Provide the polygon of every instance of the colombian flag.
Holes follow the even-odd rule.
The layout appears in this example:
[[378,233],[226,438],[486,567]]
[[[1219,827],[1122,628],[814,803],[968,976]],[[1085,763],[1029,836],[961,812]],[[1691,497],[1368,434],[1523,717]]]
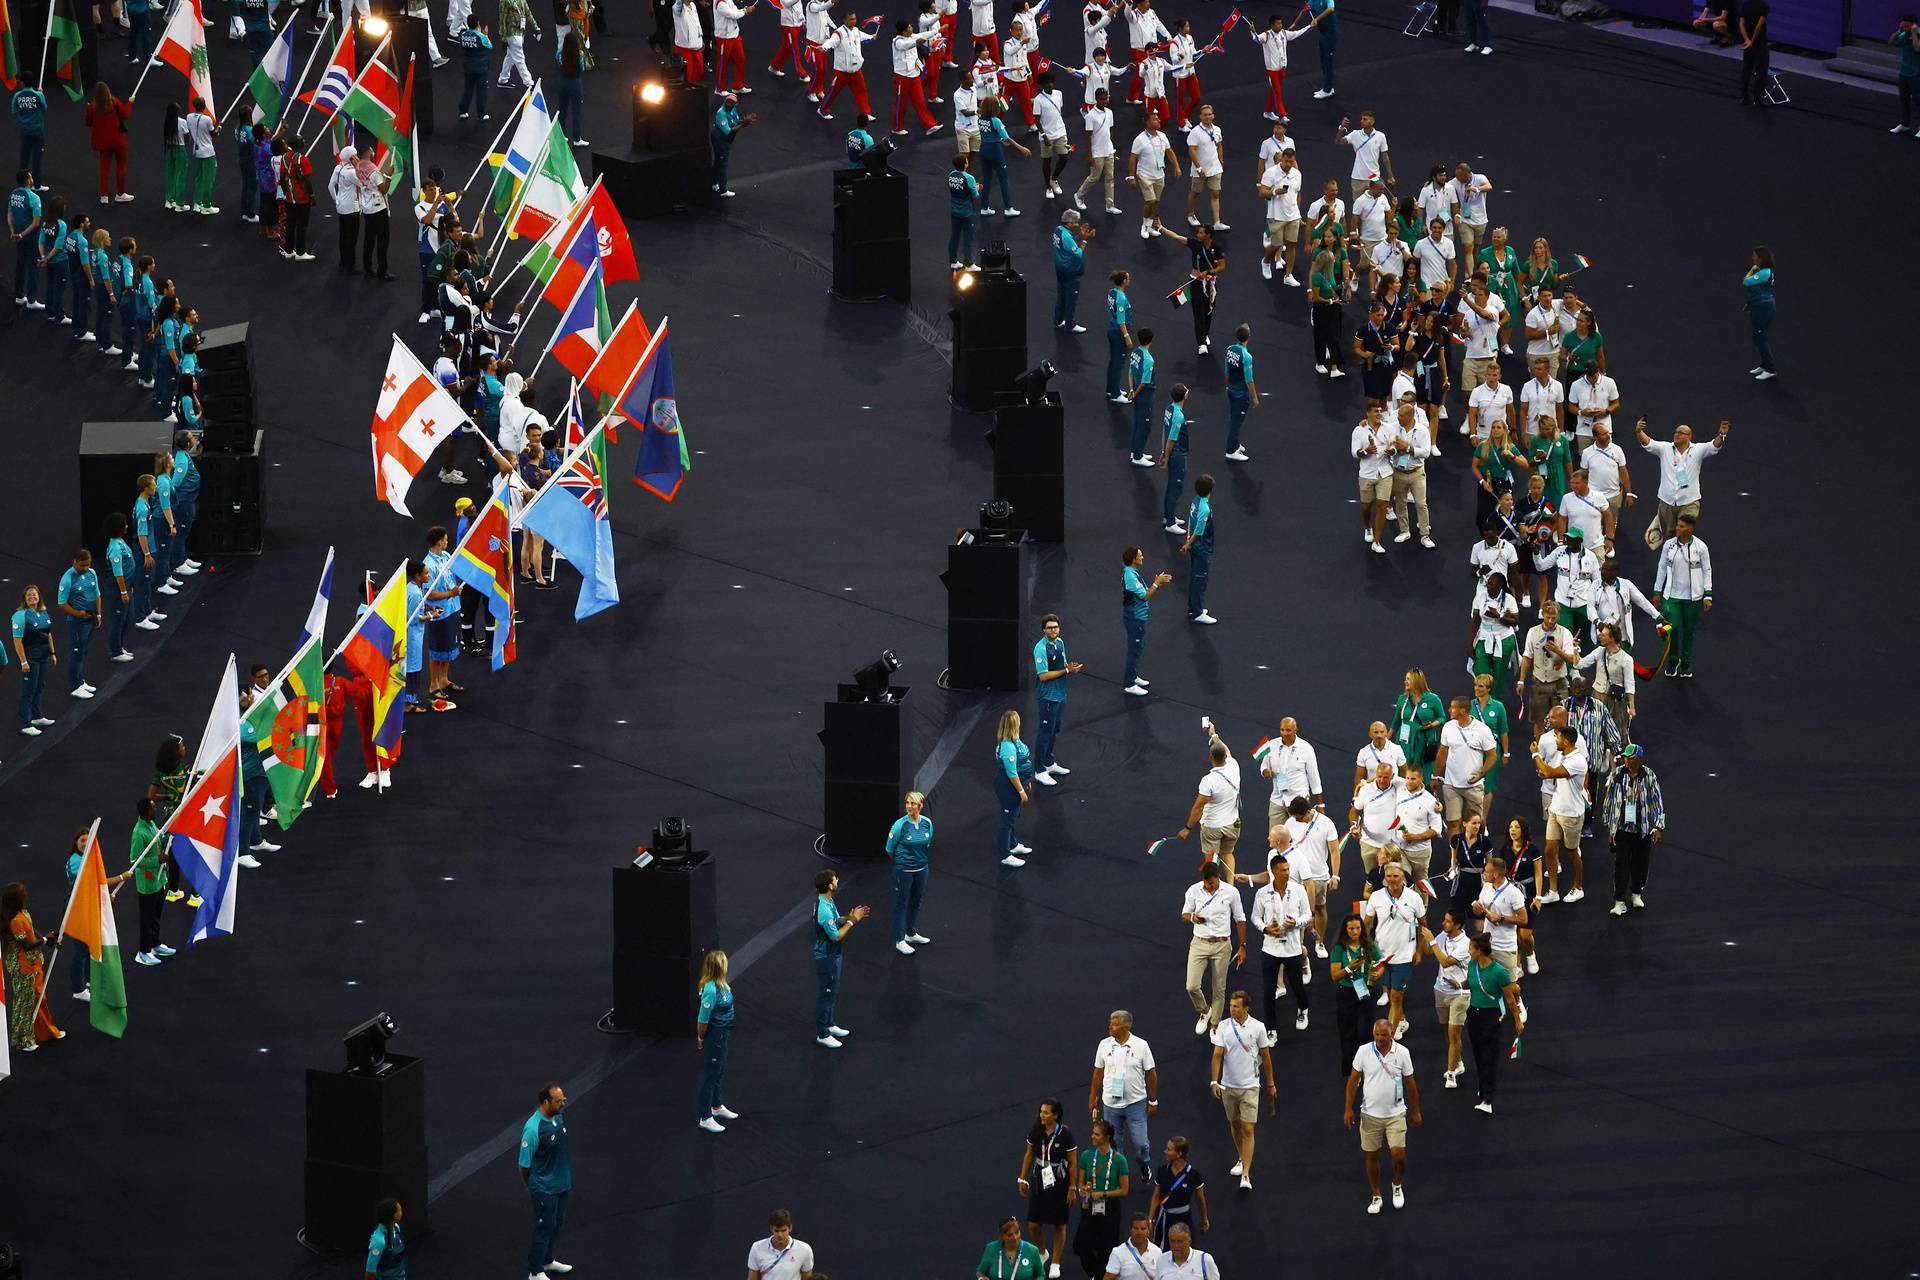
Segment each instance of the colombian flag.
[[367,680],[373,692],[374,726],[372,736],[378,758],[384,767],[396,761],[400,753],[403,724],[407,626],[405,567],[396,570],[368,607],[340,655],[349,668]]

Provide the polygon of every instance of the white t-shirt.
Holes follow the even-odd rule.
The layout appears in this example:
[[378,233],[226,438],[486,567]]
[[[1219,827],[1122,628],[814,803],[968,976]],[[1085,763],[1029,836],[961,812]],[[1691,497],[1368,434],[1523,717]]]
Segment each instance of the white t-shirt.
[[1538,339],[1529,338],[1527,344],[1527,356],[1552,356],[1560,350],[1560,339],[1572,326],[1561,312],[1560,305],[1556,299],[1551,310],[1535,305],[1526,314],[1524,322],[1525,328],[1542,330],[1544,336]]
[[1375,846],[1383,846],[1391,842],[1391,831],[1400,800],[1404,794],[1404,784],[1397,776],[1389,787],[1381,789],[1372,777],[1365,780],[1355,794],[1353,806],[1359,813],[1362,841]]
[[1089,136],[1091,156],[1096,159],[1114,156],[1112,133],[1113,114],[1111,109],[1090,107],[1083,111],[1083,121]]
[[1361,130],[1348,131],[1344,140],[1355,152],[1350,178],[1361,181],[1369,181],[1380,177],[1380,157],[1389,151],[1387,136],[1377,129],[1369,133]]
[[[1475,543],[1470,553],[1470,562],[1477,576],[1483,580],[1493,572],[1501,572],[1511,584],[1518,555],[1511,543],[1500,537],[1490,546],[1483,540]],[[1476,598],[1476,612],[1478,607],[1478,598]]]
[[[1476,588],[1471,612],[1479,619],[1476,642],[1483,644],[1491,651],[1514,634],[1514,627],[1505,621],[1505,613],[1518,613],[1518,606],[1510,591],[1497,598],[1491,596],[1484,580]],[[1511,555],[1511,548],[1503,542],[1495,545],[1507,548]],[[1444,745],[1447,740],[1443,729],[1441,741]],[[1479,543],[1476,547],[1484,550],[1485,543]]]
[[1290,170],[1276,163],[1266,168],[1261,176],[1260,184],[1272,192],[1267,204],[1267,219],[1275,221],[1294,221],[1300,218],[1299,194],[1302,183],[1302,176],[1297,166]]
[[977,134],[980,129],[978,89],[957,87],[952,91],[951,99],[954,110],[956,133]]
[[[1267,954],[1284,957],[1301,955],[1303,930],[1311,922],[1312,910],[1310,900],[1301,885],[1291,877],[1283,894],[1270,884],[1262,886],[1256,894],[1251,922],[1254,929],[1261,932],[1261,949]],[[1282,930],[1277,936],[1264,931],[1269,923],[1278,924]],[[1294,854],[1290,849],[1288,860],[1289,868],[1295,868]]]
[[1443,954],[1457,962],[1453,965],[1439,964],[1433,990],[1437,997],[1450,999],[1464,992],[1465,967],[1471,955],[1471,935],[1463,928],[1458,934],[1449,936],[1444,930],[1434,936],[1432,950],[1437,957]]
[[1460,220],[1472,226],[1484,226],[1487,221],[1487,196],[1490,185],[1484,175],[1473,173],[1464,185],[1457,177],[1447,182],[1447,191],[1452,202],[1460,206]]
[[1432,836],[1417,838],[1411,833],[1424,831],[1433,832],[1442,829],[1439,801],[1432,790],[1424,787],[1417,793],[1406,791],[1396,807],[1396,815],[1400,823],[1395,832],[1396,843],[1403,849],[1413,852],[1430,851]]
[[1587,802],[1583,788],[1588,762],[1584,744],[1576,744],[1574,749],[1563,754],[1557,763],[1568,772],[1568,776],[1554,778],[1554,792],[1550,807],[1551,812],[1562,817],[1575,818],[1586,814]]
[[1379,272],[1405,281],[1407,252],[1404,243],[1383,233],[1369,253],[1369,259]]
[[1163,1252],[1159,1246],[1149,1242],[1145,1249],[1135,1250],[1128,1239],[1112,1250],[1105,1266],[1105,1274],[1120,1280],[1156,1280]]
[[1607,501],[1593,490],[1589,476],[1589,493],[1583,496],[1570,488],[1561,498],[1560,509],[1570,526],[1581,531],[1586,547],[1599,549],[1604,543],[1604,518],[1607,508]]
[[1139,177],[1157,181],[1165,177],[1165,157],[1170,149],[1171,143],[1164,131],[1153,133],[1142,131],[1134,140],[1130,149],[1133,156],[1137,157],[1136,173]]
[[1425,914],[1426,902],[1413,887],[1404,887],[1397,899],[1384,887],[1369,896],[1364,914],[1372,923],[1374,941],[1385,963],[1411,963],[1414,957],[1418,926]]
[[758,1273],[761,1280],[797,1280],[814,1269],[814,1255],[809,1244],[792,1238],[786,1250],[776,1248],[769,1237],[755,1243],[749,1251],[748,1268]]
[[1198,1248],[1191,1248],[1184,1263],[1177,1262],[1170,1250],[1163,1256],[1155,1273],[1156,1280],[1218,1280],[1221,1270],[1210,1254]]
[[[1497,743],[1490,729],[1482,721],[1470,719],[1464,727],[1451,719],[1441,728],[1440,745],[1449,753],[1443,779],[1447,785],[1463,788],[1473,785],[1472,777],[1483,770],[1484,753],[1497,750]],[[1512,597],[1504,597],[1500,607],[1512,608]],[[1512,634],[1509,626],[1506,634]]]
[[1124,1044],[1110,1036],[1103,1039],[1097,1048],[1093,1066],[1102,1070],[1101,1101],[1105,1106],[1122,1107],[1143,1100],[1146,1096],[1146,1073],[1157,1068],[1149,1043],[1139,1036],[1131,1034]]
[[1033,105],[1043,138],[1058,140],[1068,136],[1062,108],[1063,93],[1058,89],[1036,95]]
[[[1282,153],[1297,153],[1296,141],[1290,136],[1277,138],[1270,135],[1262,141],[1258,154],[1263,171],[1275,163],[1277,156]],[[1263,185],[1272,185],[1265,183],[1263,177]]]
[[1351,1067],[1362,1074],[1360,1111],[1379,1120],[1405,1114],[1404,1087],[1400,1082],[1415,1075],[1410,1055],[1404,1044],[1394,1043],[1384,1055],[1370,1039],[1356,1051]]
[[1536,378],[1529,378],[1521,386],[1519,397],[1522,406],[1523,422],[1528,428],[1526,435],[1534,435],[1531,427],[1537,417],[1554,417],[1558,422],[1559,416],[1555,411],[1556,407],[1564,403],[1564,393],[1558,381],[1550,377],[1544,385]]
[[1364,771],[1363,786],[1371,783],[1379,765],[1384,763],[1391,765],[1397,778],[1407,762],[1403,749],[1396,743],[1390,741],[1383,747],[1376,747],[1370,739],[1357,753],[1356,766]]
[[1433,220],[1437,218],[1444,222],[1452,222],[1451,200],[1444,183],[1437,185],[1429,181],[1421,189],[1415,200],[1421,214],[1421,225],[1423,232],[1430,227]]
[[1588,470],[1590,490],[1604,502],[1610,504],[1621,492],[1620,470],[1626,465],[1625,452],[1619,444],[1611,443],[1602,448],[1597,442],[1585,448],[1580,457],[1580,466]]
[[1339,831],[1333,822],[1323,814],[1314,811],[1305,822],[1290,817],[1283,826],[1292,840],[1288,853],[1288,862],[1291,869],[1291,881],[1296,884],[1303,881],[1328,879],[1331,873],[1331,854],[1339,838]]
[[1557,654],[1545,647],[1545,642],[1549,640],[1562,651],[1572,652],[1574,648],[1573,636],[1566,626],[1556,626],[1549,631],[1540,623],[1528,630],[1525,639],[1525,655],[1531,659],[1531,679],[1548,683],[1557,683],[1567,678],[1567,665]]
[[1231,884],[1223,881],[1215,891],[1208,893],[1203,882],[1197,882],[1188,889],[1183,900],[1182,913],[1191,916],[1194,937],[1208,939],[1221,939],[1231,936],[1231,922],[1245,920],[1245,911],[1237,889]]
[[201,159],[212,157],[216,154],[213,138],[215,125],[213,117],[203,112],[194,112],[185,118],[190,138],[192,155],[196,158]]
[[1368,244],[1385,240],[1387,218],[1392,210],[1392,200],[1384,194],[1376,195],[1368,191],[1354,201],[1353,212],[1358,224],[1359,239]]
[[1458,313],[1466,328],[1465,355],[1470,358],[1483,359],[1493,358],[1497,352],[1499,328],[1506,318],[1505,302],[1497,295],[1489,293],[1484,306],[1491,314],[1491,318],[1485,317],[1463,302]]
[[1213,767],[1200,781],[1198,794],[1208,797],[1200,819],[1202,827],[1229,827],[1239,819],[1238,804],[1241,780],[1239,762],[1230,755],[1224,764]]
[[[1569,406],[1577,413],[1580,409],[1594,408],[1604,409],[1619,398],[1617,384],[1609,375],[1601,374],[1596,378],[1578,377],[1571,383],[1568,393]],[[1612,425],[1610,413],[1603,413],[1597,416],[1576,418],[1575,428],[1578,435],[1590,437],[1596,424]]]
[[1719,446],[1710,440],[1691,443],[1684,451],[1675,448],[1671,442],[1651,441],[1643,447],[1658,459],[1661,471],[1657,497],[1661,503],[1678,506],[1701,500],[1700,473],[1705,461],[1720,452]]
[[1452,241],[1444,237],[1436,241],[1431,234],[1422,237],[1414,247],[1414,256],[1420,268],[1421,289],[1426,290],[1436,283],[1445,283],[1448,278],[1449,264],[1456,258],[1456,251]]
[[1266,1027],[1259,1021],[1249,1016],[1243,1024],[1229,1017],[1224,1019],[1213,1029],[1210,1038],[1213,1044],[1223,1048],[1220,1082],[1224,1088],[1242,1089],[1259,1087],[1260,1079],[1260,1055],[1266,1045]]
[[1524,909],[1527,902],[1527,893],[1510,877],[1497,890],[1489,883],[1483,885],[1478,900],[1486,909],[1488,939],[1493,951],[1512,952],[1517,951],[1517,931],[1520,926],[1495,920],[1494,916],[1510,916]]
[[1217,126],[1195,124],[1187,134],[1187,145],[1192,149],[1193,171],[1197,176],[1209,177],[1223,173],[1219,152],[1223,131]]
[[1468,398],[1469,407],[1474,423],[1474,437],[1477,442],[1485,442],[1490,436],[1491,427],[1513,403],[1514,395],[1512,388],[1504,382],[1493,387],[1483,382],[1480,386],[1474,388]]

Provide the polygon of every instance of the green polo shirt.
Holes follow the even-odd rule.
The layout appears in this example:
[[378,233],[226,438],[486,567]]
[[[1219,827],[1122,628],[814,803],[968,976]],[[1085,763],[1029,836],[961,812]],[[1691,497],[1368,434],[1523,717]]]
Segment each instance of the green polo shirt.
[[1031,1242],[1023,1239],[1019,1244],[1017,1258],[1009,1258],[1001,1241],[997,1239],[987,1244],[977,1268],[977,1276],[997,1280],[1041,1280],[1047,1273],[1046,1263],[1038,1247]]
[[1481,1009],[1499,1008],[1503,1003],[1503,992],[1513,981],[1511,974],[1501,963],[1491,961],[1483,968],[1474,960],[1470,960],[1467,966],[1467,986],[1472,1008]]

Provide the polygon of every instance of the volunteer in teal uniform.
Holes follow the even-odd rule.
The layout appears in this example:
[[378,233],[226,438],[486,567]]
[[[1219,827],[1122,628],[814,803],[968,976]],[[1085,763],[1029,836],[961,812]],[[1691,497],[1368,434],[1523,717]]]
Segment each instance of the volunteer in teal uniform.
[[1133,416],[1130,457],[1135,466],[1150,467],[1155,464],[1147,451],[1147,443],[1154,410],[1155,389],[1154,376],[1155,361],[1151,349],[1154,334],[1151,328],[1142,327],[1138,332],[1127,358],[1128,386],[1133,409]]
[[1335,57],[1339,40],[1339,21],[1335,0],[1307,0],[1317,32],[1319,60],[1324,86],[1313,95],[1316,99],[1333,97],[1335,93]]
[[45,275],[43,301],[48,321],[66,324],[69,320],[65,313],[68,280],[70,269],[68,258],[68,226],[63,216],[66,211],[65,198],[55,195],[46,202],[46,213],[39,231],[39,264]]
[[38,232],[42,219],[42,203],[33,185],[34,177],[29,169],[21,169],[16,176],[16,185],[8,197],[8,227],[15,244],[13,285],[15,303],[31,310],[42,309],[36,298],[38,270]]
[[44,138],[47,98],[38,88],[22,83],[12,93],[9,101],[10,111],[16,121],[20,136],[20,169],[39,173],[44,167]]
[[97,690],[84,680],[84,663],[87,652],[103,618],[103,603],[97,574],[93,568],[91,553],[84,547],[75,553],[71,567],[61,576],[56,595],[56,608],[65,617],[69,649],[69,695],[83,700],[92,698]]
[[925,795],[913,790],[904,797],[905,814],[892,825],[886,844],[886,850],[893,863],[895,948],[903,954],[912,954],[916,944],[926,945],[932,940],[918,932],[917,921],[929,875],[929,856],[933,833],[932,820],[924,816]]
[[823,1047],[838,1048],[850,1031],[834,1022],[835,1007],[842,971],[844,939],[853,926],[870,915],[870,909],[863,905],[855,907],[844,917],[839,914],[834,898],[839,886],[838,878],[830,869],[817,872],[814,882],[817,896],[815,905],[813,954],[816,972],[816,1042]]
[[[181,585],[172,575],[173,545],[178,529],[172,498],[172,479],[173,461],[170,451],[155,455],[155,485],[152,497],[152,523],[154,555],[153,578],[155,595],[176,595]],[[177,390],[177,375],[169,392],[170,400]]]
[[1182,548],[1190,560],[1188,614],[1190,622],[1212,626],[1217,620],[1205,609],[1205,596],[1210,578],[1211,562],[1214,546],[1214,523],[1211,518],[1210,496],[1214,488],[1214,478],[1209,474],[1204,474],[1196,480],[1194,488],[1195,496],[1191,505],[1187,537]]
[[699,1004],[696,1033],[696,1046],[702,1054],[702,1069],[698,1094],[698,1126],[709,1132],[720,1133],[726,1131],[719,1121],[738,1119],[738,1114],[724,1105],[722,1088],[735,1018],[735,1000],[728,978],[729,958],[726,951],[716,948],[705,954],[697,995]]
[[566,1105],[565,1091],[559,1084],[548,1084],[539,1089],[538,1106],[523,1125],[518,1160],[519,1167],[530,1194],[534,1220],[528,1249],[526,1273],[529,1277],[539,1276],[551,1268],[569,1272],[572,1267],[555,1261],[554,1248],[564,1222],[571,1183],[569,1136],[563,1113]]
[[21,663],[22,685],[18,706],[21,731],[25,736],[39,736],[41,728],[55,722],[43,715],[42,702],[47,665],[57,663],[51,640],[51,620],[38,585],[28,585],[23,592],[19,606],[11,615],[11,630],[14,654]]
[[1115,269],[1109,276],[1111,285],[1107,299],[1107,334],[1109,354],[1106,376],[1106,394],[1112,403],[1128,403],[1130,352],[1133,346],[1132,334],[1132,306],[1126,291],[1131,275],[1123,269]]
[[1123,676],[1123,693],[1143,697],[1148,691],[1148,681],[1139,675],[1138,667],[1146,638],[1150,599],[1159,588],[1171,581],[1171,575],[1163,571],[1147,583],[1140,571],[1145,561],[1142,548],[1129,546],[1123,550],[1123,617],[1127,646],[1127,654]]
[[1033,659],[1037,683],[1038,727],[1034,757],[1036,781],[1043,785],[1056,785],[1053,777],[1069,775],[1071,770],[1057,763],[1054,757],[1054,748],[1064,713],[1068,690],[1067,679],[1082,670],[1082,664],[1067,661],[1059,616],[1050,612],[1042,618],[1043,638],[1034,646]]
[[93,283],[93,329],[95,333],[97,351],[104,355],[119,355],[122,349],[113,342],[113,324],[116,294],[114,283],[114,256],[108,251],[105,231],[95,233],[96,243],[89,248],[88,255]]
[[1189,390],[1185,384],[1174,384],[1164,419],[1164,441],[1161,462],[1167,473],[1163,502],[1164,531],[1170,533],[1184,533],[1177,511],[1178,502],[1183,494],[1188,455],[1188,444],[1184,403]]
[[1225,352],[1224,361],[1229,423],[1226,444],[1226,457],[1236,461],[1247,461],[1248,457],[1241,445],[1241,431],[1249,409],[1258,406],[1259,400],[1254,371],[1254,361],[1247,342],[1250,337],[1250,326],[1242,325],[1237,328],[1234,341]]
[[1430,690],[1422,668],[1411,668],[1404,675],[1403,694],[1397,699],[1391,721],[1393,741],[1400,745],[1408,763],[1420,766],[1424,774],[1430,776],[1432,763],[1437,755],[1440,729],[1447,718],[1445,708],[1439,697]]
[[364,1280],[406,1280],[405,1247],[400,1226],[403,1213],[400,1201],[388,1197],[375,1206],[376,1223],[369,1241]]
[[[201,564],[187,556],[188,536],[196,518],[201,479],[194,457],[199,448],[199,428],[186,422],[187,429],[175,432],[171,482],[175,521],[177,531],[172,546],[170,573],[177,576],[190,576],[199,571]],[[194,355],[196,384],[193,396],[195,415],[199,413],[197,382],[198,358]]]
[[1083,225],[1078,210],[1069,209],[1063,212],[1052,234],[1052,253],[1056,276],[1056,300],[1054,310],[1054,328],[1084,333],[1084,327],[1076,323],[1077,307],[1085,269],[1083,240],[1092,236],[1092,228]]
[[155,630],[166,615],[156,611],[153,591],[158,564],[154,504],[157,482],[153,475],[143,475],[140,479],[140,487],[133,511],[133,522],[136,541],[135,552],[136,580],[134,593],[135,625],[138,629]]
[[1024,860],[1020,855],[1032,852],[1031,848],[1017,841],[1016,828],[1020,808],[1030,800],[1029,784],[1033,781],[1033,766],[1031,752],[1020,736],[1021,724],[1018,712],[1009,710],[1001,714],[996,734],[994,782],[999,808],[998,848],[1002,865],[1013,867],[1024,866]]
[[110,662],[131,661],[133,656],[126,648],[125,642],[129,625],[144,615],[136,611],[135,591],[139,572],[134,552],[126,540],[127,516],[116,512],[108,518],[105,528],[108,570],[113,582],[111,593],[115,601],[114,620],[110,627],[108,639]]

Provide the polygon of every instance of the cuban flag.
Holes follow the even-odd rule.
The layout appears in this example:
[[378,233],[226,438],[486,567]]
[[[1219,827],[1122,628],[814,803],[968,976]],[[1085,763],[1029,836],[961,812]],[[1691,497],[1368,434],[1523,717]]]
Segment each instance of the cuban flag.
[[194,781],[170,819],[171,853],[189,884],[204,901],[196,911],[189,936],[190,947],[214,935],[229,935],[233,932],[239,831],[238,810],[241,798],[240,729],[236,667],[230,655],[193,767]]

